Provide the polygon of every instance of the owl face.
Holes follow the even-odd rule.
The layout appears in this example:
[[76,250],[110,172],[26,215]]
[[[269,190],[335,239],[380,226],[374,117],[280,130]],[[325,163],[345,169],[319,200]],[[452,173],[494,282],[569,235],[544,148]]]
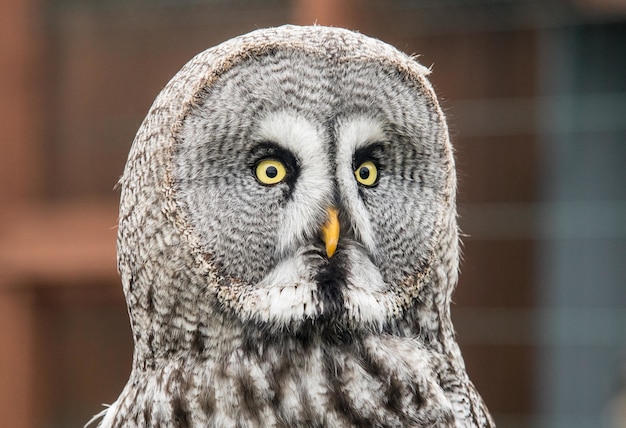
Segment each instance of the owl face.
[[425,96],[424,84],[417,77],[389,62],[338,58],[336,54],[283,47],[246,56],[206,83],[175,129],[171,173],[176,203],[185,217],[199,256],[218,270],[220,279],[214,292],[219,302],[242,320],[268,324],[276,328],[293,327],[308,322],[332,322],[379,328],[399,317],[418,295],[422,277],[428,273],[441,226],[442,212],[446,209],[451,161],[439,142],[447,140],[446,128],[433,100]]

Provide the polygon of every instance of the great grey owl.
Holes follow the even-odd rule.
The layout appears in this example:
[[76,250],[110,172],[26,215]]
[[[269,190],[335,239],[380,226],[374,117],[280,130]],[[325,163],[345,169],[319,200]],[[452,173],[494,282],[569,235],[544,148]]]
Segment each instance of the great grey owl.
[[118,263],[129,310],[135,346],[132,373],[118,400],[102,413],[101,427],[342,427],[346,426],[407,427],[482,427],[494,426],[483,402],[468,377],[452,328],[449,306],[458,270],[458,237],[455,202],[456,182],[453,155],[444,117],[426,75],[430,72],[410,57],[383,42],[349,31],[335,28],[286,26],[255,31],[198,54],[178,72],[157,97],[135,138],[121,182],[118,246]]

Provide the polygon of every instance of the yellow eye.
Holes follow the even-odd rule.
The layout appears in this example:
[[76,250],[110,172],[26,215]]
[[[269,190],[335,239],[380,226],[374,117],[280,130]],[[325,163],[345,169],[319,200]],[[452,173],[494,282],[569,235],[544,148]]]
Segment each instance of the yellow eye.
[[261,161],[256,165],[255,172],[257,178],[262,184],[269,185],[274,185],[284,180],[286,176],[287,172],[285,167],[283,163],[279,160],[269,158],[271,159],[265,159]]
[[361,184],[368,187],[374,186],[377,182],[378,176],[378,171],[376,165],[371,161],[365,161],[358,166],[355,171],[355,176],[357,181]]

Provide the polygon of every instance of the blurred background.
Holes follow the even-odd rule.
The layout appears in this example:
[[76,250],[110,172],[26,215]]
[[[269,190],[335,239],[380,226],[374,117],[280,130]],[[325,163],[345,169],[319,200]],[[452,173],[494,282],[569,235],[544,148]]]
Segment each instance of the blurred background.
[[5,0],[0,1],[0,402],[0,424],[16,428],[78,427],[118,396],[130,373],[132,342],[124,299],[116,271],[115,245],[118,193],[112,189],[121,173],[134,135],[157,92],[191,56],[228,38],[258,28],[289,23],[334,25],[354,29],[391,43],[433,69],[432,81],[449,119],[459,173],[459,220],[465,235],[461,277],[452,311],[468,370],[501,427],[626,427],[626,0],[525,1],[521,0]]

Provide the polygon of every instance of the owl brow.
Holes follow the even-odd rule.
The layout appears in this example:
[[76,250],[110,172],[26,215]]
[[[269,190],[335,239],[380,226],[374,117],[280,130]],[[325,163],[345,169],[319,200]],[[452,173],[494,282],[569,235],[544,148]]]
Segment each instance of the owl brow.
[[355,168],[363,162],[369,160],[373,160],[379,167],[381,162],[384,149],[384,142],[373,142],[368,144],[357,149],[354,154],[353,159],[353,169]]
[[289,173],[295,176],[299,172],[300,166],[300,162],[294,154],[277,144],[270,141],[261,141],[253,146],[250,151],[249,158],[249,164],[250,168],[255,168],[260,161],[267,158],[274,158],[280,160],[286,167]]

